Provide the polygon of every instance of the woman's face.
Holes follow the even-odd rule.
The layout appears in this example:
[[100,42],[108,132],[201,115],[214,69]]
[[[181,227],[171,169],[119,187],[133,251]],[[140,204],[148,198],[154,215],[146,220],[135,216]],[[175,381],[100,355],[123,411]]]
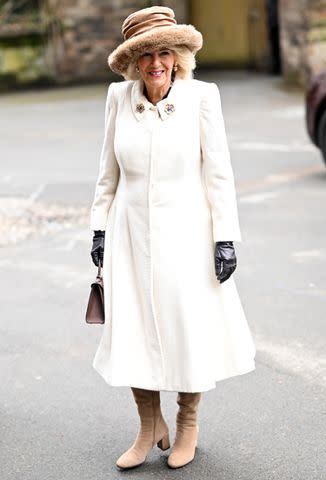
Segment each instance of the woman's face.
[[149,51],[144,53],[139,57],[137,62],[141,77],[143,78],[145,85],[151,88],[163,87],[170,84],[172,71],[176,59],[174,51],[167,49],[163,49],[165,50]]

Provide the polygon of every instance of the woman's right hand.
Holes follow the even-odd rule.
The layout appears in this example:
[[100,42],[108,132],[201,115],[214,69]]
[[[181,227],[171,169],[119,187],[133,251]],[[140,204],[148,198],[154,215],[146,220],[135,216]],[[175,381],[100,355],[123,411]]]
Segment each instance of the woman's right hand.
[[91,255],[93,263],[97,266],[99,265],[99,261],[101,262],[101,266],[103,266],[104,248],[105,235],[105,231],[99,230],[95,231],[94,230],[93,243],[91,251]]

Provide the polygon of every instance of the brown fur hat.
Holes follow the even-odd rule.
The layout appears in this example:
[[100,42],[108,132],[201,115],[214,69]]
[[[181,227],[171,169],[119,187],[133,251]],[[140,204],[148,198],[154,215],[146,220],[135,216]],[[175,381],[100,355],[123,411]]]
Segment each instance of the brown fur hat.
[[203,43],[202,34],[191,25],[177,24],[174,12],[170,7],[155,6],[139,10],[129,15],[124,21],[122,27],[122,33],[125,41],[117,47],[108,57],[108,63],[112,71],[121,75],[126,71],[130,62],[136,60],[138,56],[148,50],[166,49],[173,49],[174,46],[186,46],[194,54],[201,48]]

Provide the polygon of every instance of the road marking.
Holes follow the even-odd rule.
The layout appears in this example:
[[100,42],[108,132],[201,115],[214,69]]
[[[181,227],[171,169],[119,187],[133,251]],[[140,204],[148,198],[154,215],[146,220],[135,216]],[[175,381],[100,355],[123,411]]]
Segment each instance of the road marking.
[[304,251],[292,252],[292,256],[296,258],[319,258],[323,256],[323,252],[320,250],[315,249],[313,250],[308,250]]
[[46,184],[40,184],[31,194],[28,198],[28,202],[29,204],[34,203],[36,199],[40,196],[43,191],[44,191]]
[[261,203],[272,198],[278,197],[281,194],[278,192],[263,192],[261,193],[247,195],[240,197],[239,202],[244,203],[251,203],[255,204],[257,203]]
[[287,119],[300,118],[305,119],[305,107],[302,105],[298,106],[295,106],[277,110],[272,110],[269,114],[273,117],[285,118]]
[[325,176],[325,166],[321,164],[303,168],[299,170],[288,171],[280,174],[271,174],[256,180],[247,182],[240,182],[237,186],[237,192],[241,194],[257,189],[266,188],[273,186],[277,186],[281,184],[289,183],[317,173],[323,173]]
[[79,242],[81,240],[81,236],[80,233],[76,233],[78,234],[73,235],[71,239],[67,242],[64,245],[61,249],[63,251],[72,251],[75,247],[78,241]]
[[319,152],[319,149],[315,145],[306,143],[288,143],[284,144],[278,143],[252,142],[242,142],[234,143],[230,142],[230,148],[234,150],[249,151],[285,152]]

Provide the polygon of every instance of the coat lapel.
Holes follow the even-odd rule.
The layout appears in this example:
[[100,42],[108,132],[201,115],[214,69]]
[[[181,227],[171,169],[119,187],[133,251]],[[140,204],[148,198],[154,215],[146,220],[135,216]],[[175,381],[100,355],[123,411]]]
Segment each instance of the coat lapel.
[[150,102],[148,101],[143,92],[144,87],[144,83],[142,79],[134,81],[131,91],[131,104],[133,112],[137,120],[141,121],[145,118],[147,110],[157,109],[162,120],[166,120],[170,117],[172,117],[177,109],[177,92],[179,88],[181,80],[179,79],[175,79],[167,98],[160,101],[155,106]]

